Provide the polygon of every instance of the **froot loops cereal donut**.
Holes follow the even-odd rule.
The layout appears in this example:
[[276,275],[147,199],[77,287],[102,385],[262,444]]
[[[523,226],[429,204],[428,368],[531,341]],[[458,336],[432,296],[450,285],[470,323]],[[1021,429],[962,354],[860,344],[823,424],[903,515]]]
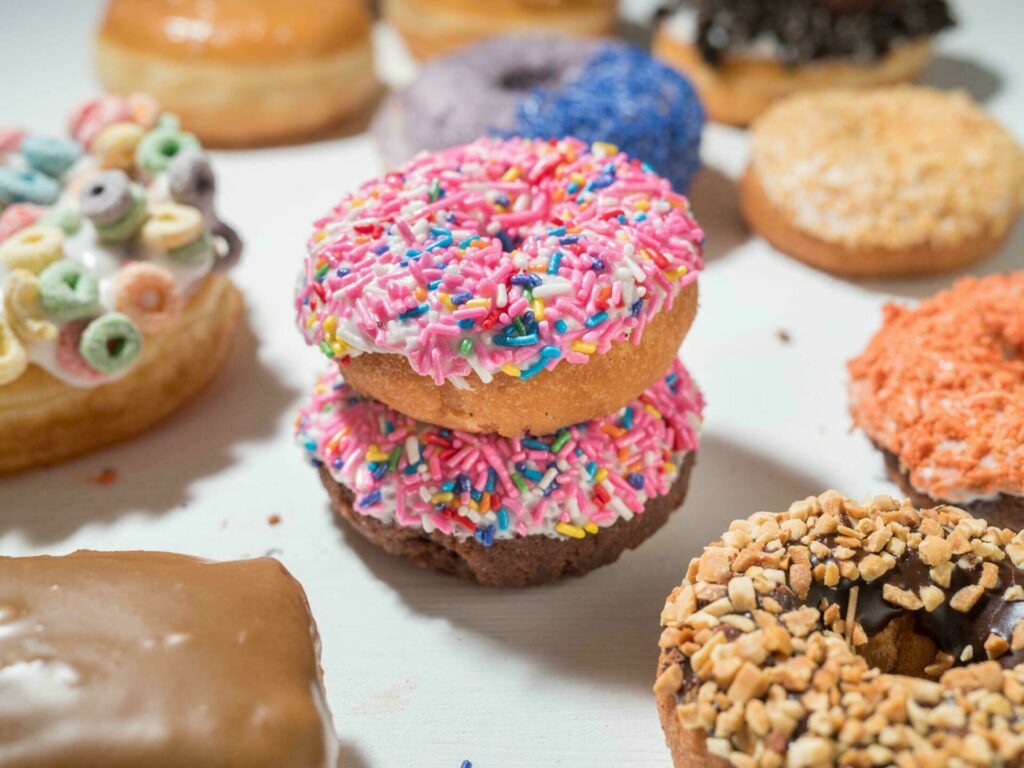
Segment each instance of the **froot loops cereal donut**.
[[798,92],[834,87],[877,87],[916,79],[931,59],[931,37],[954,23],[946,0],[772,0],[669,0],[662,7],[654,44],[655,53],[692,78],[713,121],[745,126],[775,101]]
[[[236,234],[217,217],[213,203],[214,179],[196,138],[186,133],[149,98],[104,96],[77,108],[70,122],[71,139],[14,132],[0,161],[0,180],[14,177],[30,187],[57,189],[44,203],[31,195],[1,193],[0,239],[0,475],[50,463],[135,435],[174,411],[204,387],[222,366],[240,314],[240,297],[228,280],[213,271],[237,259],[241,244]],[[38,186],[34,174],[47,180]]]
[[616,20],[616,0],[490,0],[486,3],[472,3],[459,0],[384,0],[385,18],[395,26],[415,56],[425,58],[451,52],[470,43],[501,35],[545,32],[562,36],[584,36],[607,35],[614,31]]
[[[378,91],[370,33],[372,20],[366,0],[158,0],[109,0],[98,32],[96,57],[99,77],[109,91],[126,94],[141,90],[153,94],[207,145],[234,146],[290,141],[333,127],[362,110]],[[123,131],[114,136],[101,131],[126,120],[123,111],[106,107],[83,119],[102,156],[114,159],[136,137]],[[107,141],[114,145],[107,155]]]
[[820,766],[1016,766],[1024,755],[1024,535],[995,527],[952,506],[922,509],[880,495],[860,505],[833,491],[792,504],[786,512],[761,512],[733,522],[726,533],[691,561],[683,583],[670,593],[663,611],[656,693],[659,713],[676,768],[816,768]]
[[583,573],[610,562],[651,535],[682,502],[697,447],[703,400],[678,359],[667,374],[637,399],[609,416],[562,429],[552,435],[508,438],[462,432],[420,423],[355,393],[336,370],[323,377],[298,422],[299,440],[318,469],[338,515],[386,551],[409,558],[418,564],[490,585],[522,586]]
[[399,171],[368,183],[316,223],[296,301],[298,324],[307,341],[341,364],[346,380],[359,391],[421,421],[474,432],[543,434],[617,410],[657,380],[672,361],[696,311],[696,276],[703,267],[701,230],[691,216],[687,199],[672,192],[668,182],[612,147],[575,140],[484,140],[415,159]]
[[623,151],[648,163],[655,171],[669,179],[677,191],[685,192],[700,166],[699,148],[704,119],[703,109],[691,85],[681,76],[637,47],[618,42],[578,40],[545,36],[513,36],[488,40],[426,64],[412,85],[387,97],[372,126],[389,166],[399,165],[423,150],[433,151],[469,142],[481,136],[549,138],[572,136],[587,142],[602,141],[617,145]]
[[882,327],[859,356],[849,363],[852,420],[884,455],[890,476],[920,505],[951,503],[1016,530],[1024,527],[1024,272],[965,279],[914,307],[886,306]]
[[947,271],[976,261],[996,250],[1008,234],[1024,200],[1024,152],[1009,133],[964,95],[910,85],[862,92],[850,89],[825,91],[792,97],[772,107],[752,127],[752,159],[741,182],[741,205],[748,224],[782,252],[822,269],[844,275],[863,276],[915,275]]

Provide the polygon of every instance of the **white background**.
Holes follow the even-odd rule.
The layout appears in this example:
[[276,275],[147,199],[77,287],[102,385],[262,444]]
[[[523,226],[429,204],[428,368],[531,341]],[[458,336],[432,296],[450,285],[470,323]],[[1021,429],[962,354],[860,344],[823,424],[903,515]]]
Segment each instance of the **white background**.
[[[700,279],[701,309],[683,354],[708,399],[706,426],[688,501],[665,528],[639,550],[584,578],[519,592],[483,589],[394,560],[333,523],[319,481],[291,439],[296,406],[323,363],[293,329],[291,291],[311,221],[380,168],[374,146],[365,135],[294,147],[216,154],[221,211],[242,233],[249,249],[233,276],[247,297],[248,317],[223,376],[196,403],[138,440],[53,469],[0,481],[0,552],[4,554],[63,553],[79,548],[175,550],[217,559],[275,553],[305,585],[322,634],[328,695],[344,750],[342,764],[354,768],[405,766],[456,768],[468,757],[476,768],[523,766],[666,766],[669,762],[650,693],[663,596],[680,580],[689,559],[736,518],[834,487],[855,496],[896,490],[885,480],[880,459],[860,433],[851,433],[846,407],[844,366],[878,326],[882,302],[922,297],[950,283],[952,276],[908,282],[853,282],[827,276],[780,255],[747,233],[737,214],[734,179],[745,163],[747,143],[743,132],[714,126],[705,133],[706,169],[692,192],[694,207],[708,234],[707,270]],[[100,6],[92,0],[0,0],[0,121],[58,133],[70,107],[95,91],[90,46]],[[943,36],[927,79],[938,86],[967,88],[1019,138],[1024,138],[1024,8],[1018,0],[957,3],[960,28]],[[1006,247],[974,271],[984,273],[1019,268],[1024,248],[1024,227],[1018,226]],[[381,51],[387,69],[400,74],[405,65],[386,32]],[[101,487],[90,480],[108,466],[119,473],[116,484]]]

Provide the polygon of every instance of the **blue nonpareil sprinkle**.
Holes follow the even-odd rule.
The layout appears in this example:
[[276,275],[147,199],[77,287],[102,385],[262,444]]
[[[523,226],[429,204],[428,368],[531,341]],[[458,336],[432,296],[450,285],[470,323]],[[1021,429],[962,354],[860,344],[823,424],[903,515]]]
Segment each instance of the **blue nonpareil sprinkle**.
[[541,348],[540,353],[543,358],[551,359],[560,357],[561,351],[557,346],[549,345]]
[[447,481],[443,483],[442,482],[441,487],[442,491],[446,492],[450,492],[454,491],[455,487],[454,481]]
[[527,380],[538,374],[548,364],[549,359],[541,356],[539,359],[528,367],[520,371],[520,380]]
[[427,283],[427,289],[432,291],[437,289],[442,283],[442,279],[438,278]]
[[593,257],[592,260],[591,269],[598,271],[603,271],[605,267],[603,260],[598,257]]
[[470,493],[471,498],[475,501],[478,502],[482,499],[482,492],[473,489]]
[[602,189],[607,187],[614,183],[615,179],[613,175],[603,174],[593,181],[592,181],[590,186],[594,189]]
[[536,273],[521,273],[512,276],[510,279],[510,283],[514,285],[534,287],[541,285],[543,281]]
[[594,328],[607,320],[608,316],[606,311],[602,310],[589,318],[585,321],[585,326],[588,328]]
[[411,259],[421,256],[423,252],[422,250],[410,248],[406,252],[404,257]]
[[524,477],[538,483],[543,477],[543,473],[538,470],[525,467],[520,472]]
[[474,320],[469,318],[465,318],[458,321],[457,320],[457,324],[460,328],[465,330],[470,329],[474,327]]
[[371,473],[375,480],[379,480],[383,478],[386,474],[388,470],[388,466],[386,463],[382,463],[375,467]]
[[351,273],[351,268],[339,268],[336,272],[337,277],[344,277]]
[[595,476],[598,467],[595,461],[590,461],[587,466],[587,472],[591,479]]
[[382,255],[387,252],[388,252],[389,248],[388,244],[383,244],[378,246],[374,249],[374,253],[378,255]]
[[433,251],[439,249],[446,248],[452,245],[453,239],[451,231],[447,229],[439,227],[433,227],[430,231],[432,235],[439,239],[427,248],[428,251]]
[[423,303],[398,315],[398,319],[402,320],[415,318],[424,314],[429,310],[429,304]]
[[567,194],[572,195],[579,191],[580,186],[577,182],[573,181],[567,187]]
[[641,298],[635,301],[631,306],[631,316],[635,318],[639,316],[641,312],[643,303],[643,299]]
[[556,251],[551,257],[548,267],[547,272],[550,275],[557,275],[563,256],[560,251]]
[[468,475],[460,473],[456,478],[455,483],[455,490],[459,493],[469,493],[472,488],[472,484]]
[[527,438],[522,438],[521,443],[525,446],[542,451],[550,451],[550,446],[547,444],[535,438],[525,437]]
[[566,231],[567,231],[565,226],[561,226],[556,228],[549,230],[548,235],[558,237],[565,235]]
[[572,235],[559,238],[559,245],[569,245],[579,243],[580,237],[576,235]]
[[626,479],[630,486],[637,490],[643,489],[645,480],[644,475],[636,472],[629,472]]
[[555,327],[558,332],[562,334],[567,333],[568,327],[564,320],[560,319],[555,323]]
[[485,488],[486,492],[491,493],[494,491],[497,480],[497,474],[493,468],[488,468],[487,473],[487,478]]
[[407,475],[411,475],[416,473],[422,461],[409,465],[403,470],[403,474]]
[[312,452],[316,450],[317,445],[315,441],[310,440],[305,442],[304,446],[307,451]]
[[547,487],[543,489],[542,494],[546,497],[552,493],[559,488],[559,484],[555,481],[551,481]]
[[394,427],[393,423],[389,420],[385,420],[383,427],[384,434],[389,434],[394,431]]
[[623,412],[620,422],[620,426],[625,429],[631,429],[633,424],[634,412],[632,407],[626,407]]
[[474,533],[474,537],[485,547],[491,547],[494,541],[495,529],[494,525],[490,524],[483,528],[477,529]]
[[508,513],[503,507],[498,509],[496,515],[498,520],[499,528],[502,530],[507,530],[509,524]]
[[503,194],[499,194],[495,196],[495,203],[501,206],[506,207],[510,205],[510,200],[507,195]]
[[381,498],[381,491],[377,489],[368,494],[359,502],[358,506],[361,508],[366,508],[380,502]]
[[459,307],[468,301],[473,298],[473,293],[466,291],[451,295],[451,303]]
[[458,245],[460,249],[464,249],[477,240],[481,238],[477,235],[472,235],[459,242]]
[[344,462],[340,457],[332,461],[332,468],[336,470],[341,470],[344,464]]

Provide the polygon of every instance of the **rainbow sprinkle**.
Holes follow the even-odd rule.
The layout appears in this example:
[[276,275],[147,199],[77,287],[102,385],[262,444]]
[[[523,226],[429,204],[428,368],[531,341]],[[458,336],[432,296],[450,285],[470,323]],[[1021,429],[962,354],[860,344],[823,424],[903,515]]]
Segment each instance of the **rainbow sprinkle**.
[[304,277],[296,298],[298,324],[308,342],[334,358],[377,352],[403,354],[417,373],[465,387],[471,373],[487,384],[497,372],[525,380],[560,363],[583,364],[625,338],[639,344],[645,327],[655,314],[669,308],[683,287],[695,281],[702,267],[703,233],[692,218],[686,198],[672,192],[668,182],[608,144],[587,145],[575,140],[485,140],[416,158],[399,171],[366,184],[314,225]]
[[353,490],[355,510],[390,524],[441,532],[461,538],[473,537],[488,548],[496,540],[536,534],[581,540],[618,521],[643,513],[645,502],[668,492],[687,453],[696,450],[704,400],[678,359],[668,375],[618,412],[587,423],[566,428],[551,435],[504,438],[490,434],[471,434],[417,422],[375,401],[357,396],[334,367],[320,379],[310,402],[302,409],[297,424],[298,440],[315,466],[326,466],[334,479]]

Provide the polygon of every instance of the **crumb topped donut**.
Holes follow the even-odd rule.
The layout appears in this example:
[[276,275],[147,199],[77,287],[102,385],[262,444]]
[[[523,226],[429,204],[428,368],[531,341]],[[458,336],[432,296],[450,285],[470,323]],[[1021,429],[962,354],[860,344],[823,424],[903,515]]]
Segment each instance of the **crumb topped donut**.
[[655,35],[654,52],[693,79],[713,120],[736,125],[746,125],[775,101],[801,91],[841,87],[875,87],[917,79],[931,58],[931,38],[954,23],[946,0],[755,0],[669,0],[658,12],[662,21]]
[[542,434],[617,410],[661,377],[675,355],[696,311],[696,276],[702,268],[702,235],[685,198],[672,192],[668,182],[610,146],[569,139],[549,140],[485,140],[416,158],[400,170],[363,186],[316,223],[296,301],[298,324],[307,341],[341,364],[346,380],[359,391],[417,419],[450,428],[515,436],[525,431]]
[[861,505],[832,491],[793,504],[785,513],[760,512],[732,523],[728,532],[692,560],[683,583],[670,594],[662,614],[661,652],[655,686],[659,712],[676,767],[809,768],[820,766],[1014,766],[1024,754],[1024,535],[997,528],[952,506],[922,509],[880,495]]
[[552,435],[508,438],[457,431],[418,422],[351,390],[336,369],[322,378],[297,423],[298,437],[329,491],[337,514],[380,547],[423,565],[491,585],[516,586],[539,583],[570,574],[579,575],[616,559],[624,549],[638,546],[682,503],[697,447],[704,400],[683,365],[676,359],[667,373],[637,399],[606,417],[564,428]]
[[185,127],[212,146],[239,146],[295,140],[335,124],[363,108],[377,92],[370,37],[371,15],[364,0],[109,0],[98,34],[96,52],[98,75],[108,91],[124,94],[146,91],[160,100],[166,108],[179,115]]
[[499,35],[545,32],[562,35],[589,36],[607,35],[613,31],[616,23],[616,0],[489,0],[485,3],[469,2],[465,0],[383,0],[385,18],[398,30],[416,58],[428,58],[450,52],[470,43]]
[[752,159],[741,184],[741,206],[750,225],[783,252],[823,269],[845,275],[913,275],[945,271],[978,261],[1002,244],[1024,200],[1024,154],[1011,135],[962,93],[946,93],[922,87],[902,86],[871,91],[835,90],[796,96],[774,106],[752,126]]
[[855,423],[884,454],[892,477],[921,504],[954,503],[1016,529],[1024,527],[1024,272],[965,279],[914,307],[886,306],[882,326],[864,351],[849,364],[851,414]]

